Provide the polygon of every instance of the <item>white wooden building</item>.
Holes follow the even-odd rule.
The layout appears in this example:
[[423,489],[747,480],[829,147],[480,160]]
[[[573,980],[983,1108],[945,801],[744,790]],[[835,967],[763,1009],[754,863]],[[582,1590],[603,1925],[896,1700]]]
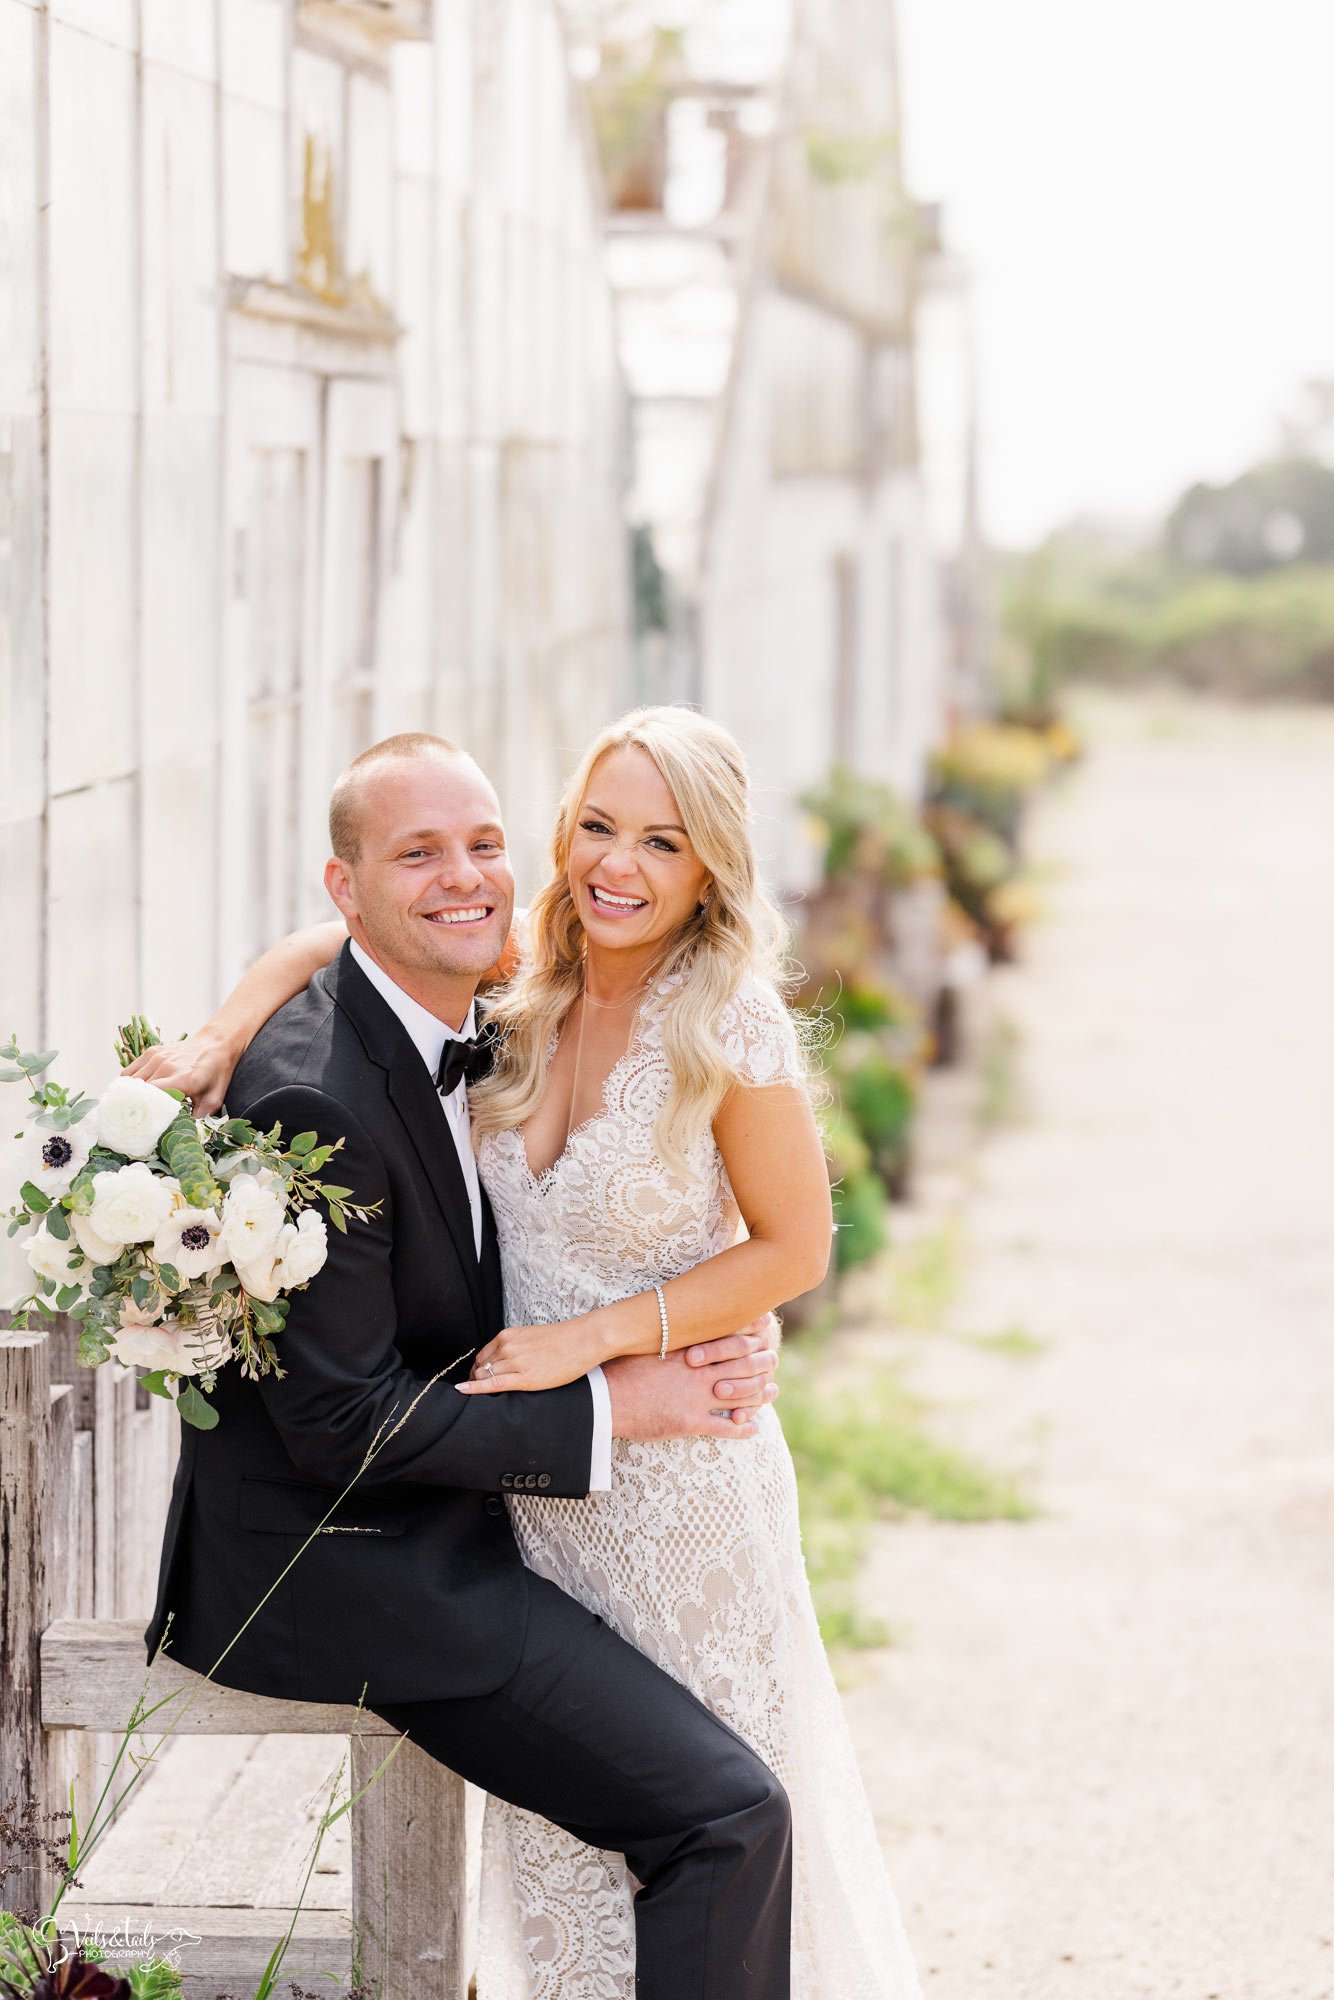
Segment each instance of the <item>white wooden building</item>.
[[434,727],[475,748],[507,801],[522,874],[534,870],[559,776],[583,737],[626,698],[625,410],[605,278],[597,170],[550,0],[0,0],[0,871],[6,903],[0,1029],[61,1049],[61,1074],[96,1090],[108,1072],[113,1024],[142,1006],[173,1031],[197,1022],[253,954],[294,922],[323,913],[324,806],[331,777],[348,757],[389,730]]
[[[656,58],[663,103],[661,126],[611,181],[608,266],[617,297],[622,358],[632,390],[636,448],[632,511],[665,576],[666,631],[640,634],[639,673],[644,689],[698,700],[744,740],[756,780],[766,864],[785,889],[805,887],[816,859],[798,797],[840,761],[891,782],[908,801],[920,796],[929,753],[959,703],[944,554],[933,524],[932,493],[918,425],[919,301],[935,251],[900,173],[899,73],[891,0],[806,0],[745,6],[696,9],[680,47]],[[602,52],[609,71],[634,57],[614,42]]]

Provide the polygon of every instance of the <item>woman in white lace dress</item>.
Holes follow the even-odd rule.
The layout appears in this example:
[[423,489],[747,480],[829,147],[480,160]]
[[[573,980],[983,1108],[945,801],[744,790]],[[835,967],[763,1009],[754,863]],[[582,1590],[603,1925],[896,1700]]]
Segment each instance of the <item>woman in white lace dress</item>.
[[[509,1327],[476,1358],[471,1393],[515,1393],[572,1381],[609,1356],[681,1348],[747,1322],[820,1276],[831,1245],[828,1187],[794,1024],[776,989],[784,927],[757,879],[744,760],[728,734],[685,708],[638,711],[598,737],[574,777],[558,812],[552,877],[532,906],[524,964],[491,1009],[504,1033],[494,1074],[470,1093],[479,1170],[497,1220]],[[689,1688],[756,1748],[791,1796],[794,1837],[792,2000],[920,2000],[920,1990],[814,1615],[801,1552],[794,1470],[776,1413],[764,1407],[751,1436],[612,1443],[612,1488],[580,1500],[512,1497],[513,1522],[524,1558]],[[478,2000],[634,2000],[634,1885],[619,1854],[589,1848],[543,1819],[489,1798],[484,1833]],[[159,1079],[191,1092],[197,1109],[215,1107],[248,1035],[342,945],[342,926],[323,926],[287,942],[253,969],[216,1021],[189,1043],[149,1054]]]
[[[554,837],[554,875],[533,906],[527,962],[493,1013],[507,1033],[497,1071],[472,1094],[479,1167],[499,1226],[509,1330],[480,1354],[473,1372],[479,1390],[545,1387],[583,1372],[591,1354],[578,1345],[561,1361],[564,1334],[621,1301],[634,1301],[658,1347],[657,1282],[674,1323],[690,1311],[690,1287],[746,1284],[734,1180],[768,1228],[829,1235],[827,1194],[793,1022],[772,982],[782,925],[756,880],[743,759],[726,733],[685,709],[631,715],[593,744],[563,800]],[[797,2000],[910,2000],[920,1992],[815,1619],[802,1559],[793,1466],[776,1413],[764,1409],[754,1439],[613,1443],[613,1489],[578,1500],[512,1499],[511,1514],[526,1561],[604,1619],[731,1724],[780,1776],[792,1799],[794,1832],[793,1993]],[[542,1819],[490,1798],[484,1836],[478,2000],[631,2000],[634,1990],[633,1886],[620,1855],[589,1849]],[[738,1293],[738,1318],[779,1301]],[[807,1212],[784,1217],[775,1187],[801,1199]]]

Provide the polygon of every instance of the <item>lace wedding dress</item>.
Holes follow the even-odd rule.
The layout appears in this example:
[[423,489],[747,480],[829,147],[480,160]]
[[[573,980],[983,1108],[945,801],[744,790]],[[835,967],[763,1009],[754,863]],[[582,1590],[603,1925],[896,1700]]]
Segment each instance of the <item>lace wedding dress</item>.
[[[685,1685],[751,1744],[783,1781],[792,1802],[794,1827],[793,2000],[921,2000],[918,1983],[815,1619],[802,1561],[793,1465],[774,1409],[764,1409],[754,1440],[614,1441],[612,1490],[583,1500],[514,1498],[509,1504],[527,1565],[556,1583]],[[572,1132],[564,1151],[545,1173],[531,1173],[518,1129],[484,1137],[478,1165],[498,1222],[509,1321],[534,1324],[573,1316],[663,1282],[730,1246],[738,1213],[722,1159],[707,1131],[695,1143],[690,1180],[667,1170],[654,1149],[654,1124],[670,1084],[659,1028],[667,981],[644,1001],[630,1046],[607,1078],[601,1111]],[[591,1849],[538,1816],[488,1797],[483,1841],[477,2000],[632,2000],[634,1985],[633,1881],[620,1854]],[[799,1080],[799,1058],[792,1024],[775,991],[752,979],[728,1006],[719,1035],[739,1074],[755,1086]]]

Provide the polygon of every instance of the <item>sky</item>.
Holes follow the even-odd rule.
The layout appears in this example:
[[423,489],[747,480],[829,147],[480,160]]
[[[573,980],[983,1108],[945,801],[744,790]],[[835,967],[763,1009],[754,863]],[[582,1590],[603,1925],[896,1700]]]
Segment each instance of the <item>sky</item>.
[[981,489],[985,531],[1001,545],[1025,546],[1080,512],[1149,523],[1195,478],[1228,478],[1274,446],[1278,424],[1310,376],[1334,377],[1334,0],[900,0],[906,163],[915,195],[944,202],[946,236],[972,268],[981,407]]

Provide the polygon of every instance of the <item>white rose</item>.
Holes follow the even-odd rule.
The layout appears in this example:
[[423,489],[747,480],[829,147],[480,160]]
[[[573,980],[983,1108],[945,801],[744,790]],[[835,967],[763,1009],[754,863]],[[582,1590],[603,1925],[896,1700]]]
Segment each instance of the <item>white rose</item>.
[[277,1281],[282,1290],[302,1286],[321,1269],[327,1260],[327,1229],[323,1218],[314,1209],[306,1208],[301,1214],[297,1224],[286,1224],[279,1236]]
[[87,1160],[90,1148],[89,1140],[84,1135],[83,1128],[87,1120],[61,1131],[39,1128],[30,1138],[21,1177],[31,1182],[51,1198],[56,1199],[69,1192],[72,1182]]
[[224,1252],[240,1270],[242,1262],[252,1262],[273,1256],[286,1219],[286,1205],[279,1184],[261,1185],[256,1174],[237,1175],[228,1188],[222,1211]]
[[76,1241],[92,1265],[114,1265],[125,1244],[104,1238],[93,1226],[90,1217],[71,1212],[68,1217]]
[[154,1085],[137,1078],[121,1076],[112,1081],[91,1116],[101,1145],[134,1160],[144,1160],[153,1154],[161,1137],[183,1108],[181,1101]]
[[194,1279],[211,1273],[220,1267],[225,1254],[220,1246],[223,1220],[215,1210],[191,1208],[181,1200],[176,1206],[154,1239],[152,1253],[156,1262],[173,1266],[184,1278]]
[[92,1179],[93,1203],[89,1219],[94,1232],[107,1243],[127,1244],[147,1241],[155,1237],[169,1217],[180,1185],[169,1177],[156,1175],[144,1164],[134,1164],[115,1170],[96,1173]]
[[127,1306],[122,1312],[120,1329],[109,1344],[110,1352],[128,1369],[138,1365],[153,1370],[166,1370],[179,1374],[193,1374],[199,1371],[199,1356],[190,1348],[197,1329],[181,1327],[178,1322],[148,1323],[135,1307]]
[[71,1258],[79,1253],[80,1247],[74,1239],[62,1240],[52,1235],[43,1225],[25,1246],[28,1264],[39,1277],[55,1281],[62,1286],[73,1283],[82,1286],[84,1279],[91,1274],[87,1264],[82,1262],[78,1270],[71,1269]]

